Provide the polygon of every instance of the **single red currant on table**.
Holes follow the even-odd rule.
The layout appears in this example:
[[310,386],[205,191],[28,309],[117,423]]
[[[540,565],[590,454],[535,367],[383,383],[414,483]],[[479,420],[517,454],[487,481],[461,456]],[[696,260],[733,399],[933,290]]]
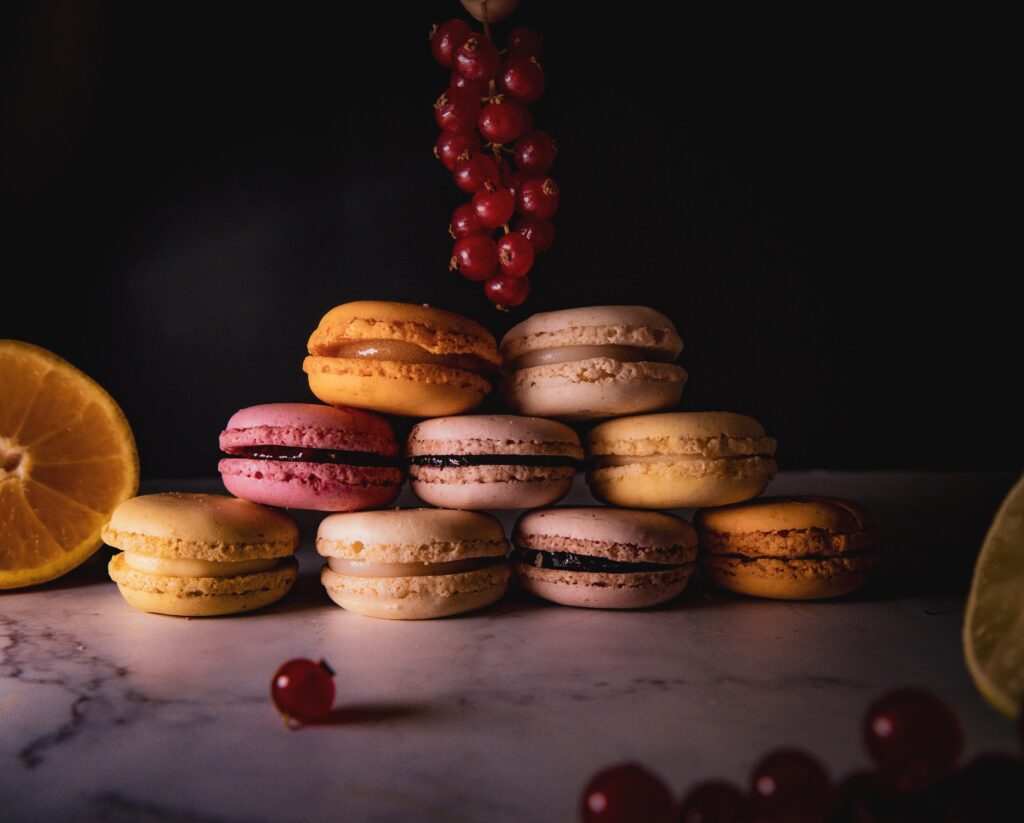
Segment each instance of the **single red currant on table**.
[[581,820],[585,823],[636,823],[641,820],[647,823],[671,823],[674,818],[672,795],[662,780],[639,765],[627,763],[605,769],[595,775],[584,790],[581,805]]
[[304,724],[316,723],[325,720],[330,714],[335,698],[334,670],[322,659],[318,662],[307,659],[299,658],[286,661],[275,673],[271,682],[271,694],[273,702],[286,721],[294,720]]
[[433,29],[430,34],[432,54],[441,65],[450,68],[454,66],[455,58],[455,52],[472,32],[471,26],[462,19],[451,19]]
[[752,777],[751,798],[753,820],[763,823],[825,823],[832,801],[832,787],[828,774],[817,760],[804,752],[792,749],[782,749],[771,753],[757,766]]

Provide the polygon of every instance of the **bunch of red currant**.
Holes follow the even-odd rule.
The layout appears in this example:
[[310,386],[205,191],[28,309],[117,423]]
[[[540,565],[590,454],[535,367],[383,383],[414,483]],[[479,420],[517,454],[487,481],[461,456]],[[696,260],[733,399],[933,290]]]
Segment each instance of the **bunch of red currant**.
[[1019,791],[1024,779],[1024,758],[998,753],[982,754],[958,771],[964,740],[959,720],[947,704],[929,692],[908,688],[883,696],[868,709],[862,732],[875,769],[855,772],[835,786],[819,760],[797,749],[779,749],[767,755],[755,768],[748,793],[725,781],[708,781],[693,786],[678,805],[663,780],[637,764],[627,763],[604,769],[591,779],[581,798],[581,819],[586,823],[614,823],[643,820],[652,823],[885,823],[924,821],[955,823],[1020,819]]
[[[486,35],[475,31],[463,20],[451,19],[431,31],[432,54],[442,66],[453,69],[448,89],[434,103],[436,121],[442,130],[433,152],[452,173],[457,187],[473,196],[471,201],[455,209],[449,229],[455,242],[449,266],[468,279],[483,282],[486,296],[501,309],[522,305],[530,290],[529,273],[536,255],[549,249],[556,233],[551,221],[559,206],[559,187],[548,174],[555,160],[557,145],[549,133],[535,129],[527,106],[542,97],[546,78],[539,62],[543,38],[534,30],[519,27],[510,33],[503,54]],[[519,214],[513,230],[508,224]],[[494,239],[495,230],[502,230],[499,239]]]

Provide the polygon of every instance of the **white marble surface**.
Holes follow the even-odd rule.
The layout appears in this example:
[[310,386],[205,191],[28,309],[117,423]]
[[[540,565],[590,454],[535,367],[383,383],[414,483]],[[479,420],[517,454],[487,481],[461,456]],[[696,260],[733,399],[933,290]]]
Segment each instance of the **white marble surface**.
[[[786,743],[816,752],[836,775],[867,764],[860,739],[860,717],[872,698],[903,684],[929,687],[955,704],[966,729],[969,753],[1015,746],[1014,729],[978,697],[963,666],[960,647],[961,595],[920,594],[914,570],[924,557],[969,567],[985,511],[992,511],[1013,478],[1007,476],[787,473],[770,491],[833,493],[860,499],[875,510],[888,536],[885,547],[893,560],[868,592],[831,604],[766,602],[709,593],[697,585],[670,607],[631,614],[572,610],[514,596],[486,612],[442,621],[391,623],[350,615],[329,602],[315,579],[319,562],[308,543],[301,550],[303,575],[291,596],[273,608],[243,617],[191,620],[142,614],[125,605],[97,562],[50,586],[0,595],[0,820],[119,821],[409,821],[574,821],[579,793],[591,772],[622,759],[636,759],[660,773],[678,793],[702,777],[721,776],[745,783],[751,767],[766,750]],[[294,656],[325,657],[337,670],[339,723],[287,732],[268,698],[269,680],[278,664]],[[210,482],[151,484],[148,490],[216,487]],[[570,502],[586,501],[585,491],[577,490]],[[303,520],[310,537],[316,516]]]

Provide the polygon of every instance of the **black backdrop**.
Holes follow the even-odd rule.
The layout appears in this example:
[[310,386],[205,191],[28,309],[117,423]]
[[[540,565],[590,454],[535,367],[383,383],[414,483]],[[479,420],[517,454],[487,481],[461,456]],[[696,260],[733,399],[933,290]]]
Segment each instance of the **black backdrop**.
[[52,348],[94,376],[122,403],[137,433],[146,477],[213,474],[218,432],[234,409],[263,401],[313,401],[300,368],[306,338],[324,311],[338,303],[367,297],[429,303],[471,315],[499,335],[531,311],[602,303],[649,304],[671,315],[687,344],[681,362],[691,373],[682,408],[737,410],[759,417],[780,442],[780,463],[787,468],[1018,468],[1022,456],[1006,386],[1018,373],[1017,309],[1004,293],[1008,267],[996,264],[989,241],[991,205],[971,192],[990,160],[974,138],[982,131],[955,54],[919,33],[919,21],[820,18],[666,19],[664,7],[646,4],[609,13],[592,4],[527,1],[511,23],[533,25],[545,34],[548,93],[535,108],[537,126],[555,133],[562,151],[553,172],[563,191],[556,246],[535,266],[533,293],[522,311],[498,314],[475,285],[447,272],[449,214],[462,198],[430,151],[437,133],[430,106],[448,79],[427,48],[429,24],[461,13],[458,2],[335,4],[333,14],[289,5],[96,4],[68,2],[10,5],[3,9],[3,192],[7,202],[0,334]]

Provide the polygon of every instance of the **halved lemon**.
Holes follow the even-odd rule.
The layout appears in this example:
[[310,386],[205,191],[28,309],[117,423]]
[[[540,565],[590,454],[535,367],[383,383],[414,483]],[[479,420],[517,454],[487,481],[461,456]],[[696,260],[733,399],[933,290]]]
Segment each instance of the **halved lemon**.
[[133,433],[120,407],[100,385],[66,361],[45,349],[20,341],[0,340],[0,589],[19,588],[55,579],[84,562],[101,545],[100,530],[116,506],[137,492],[139,468]]
[[976,563],[965,616],[963,640],[967,666],[979,690],[992,706],[1010,717],[1016,717],[1024,697],[1024,476],[1011,490],[999,510],[986,537]]

